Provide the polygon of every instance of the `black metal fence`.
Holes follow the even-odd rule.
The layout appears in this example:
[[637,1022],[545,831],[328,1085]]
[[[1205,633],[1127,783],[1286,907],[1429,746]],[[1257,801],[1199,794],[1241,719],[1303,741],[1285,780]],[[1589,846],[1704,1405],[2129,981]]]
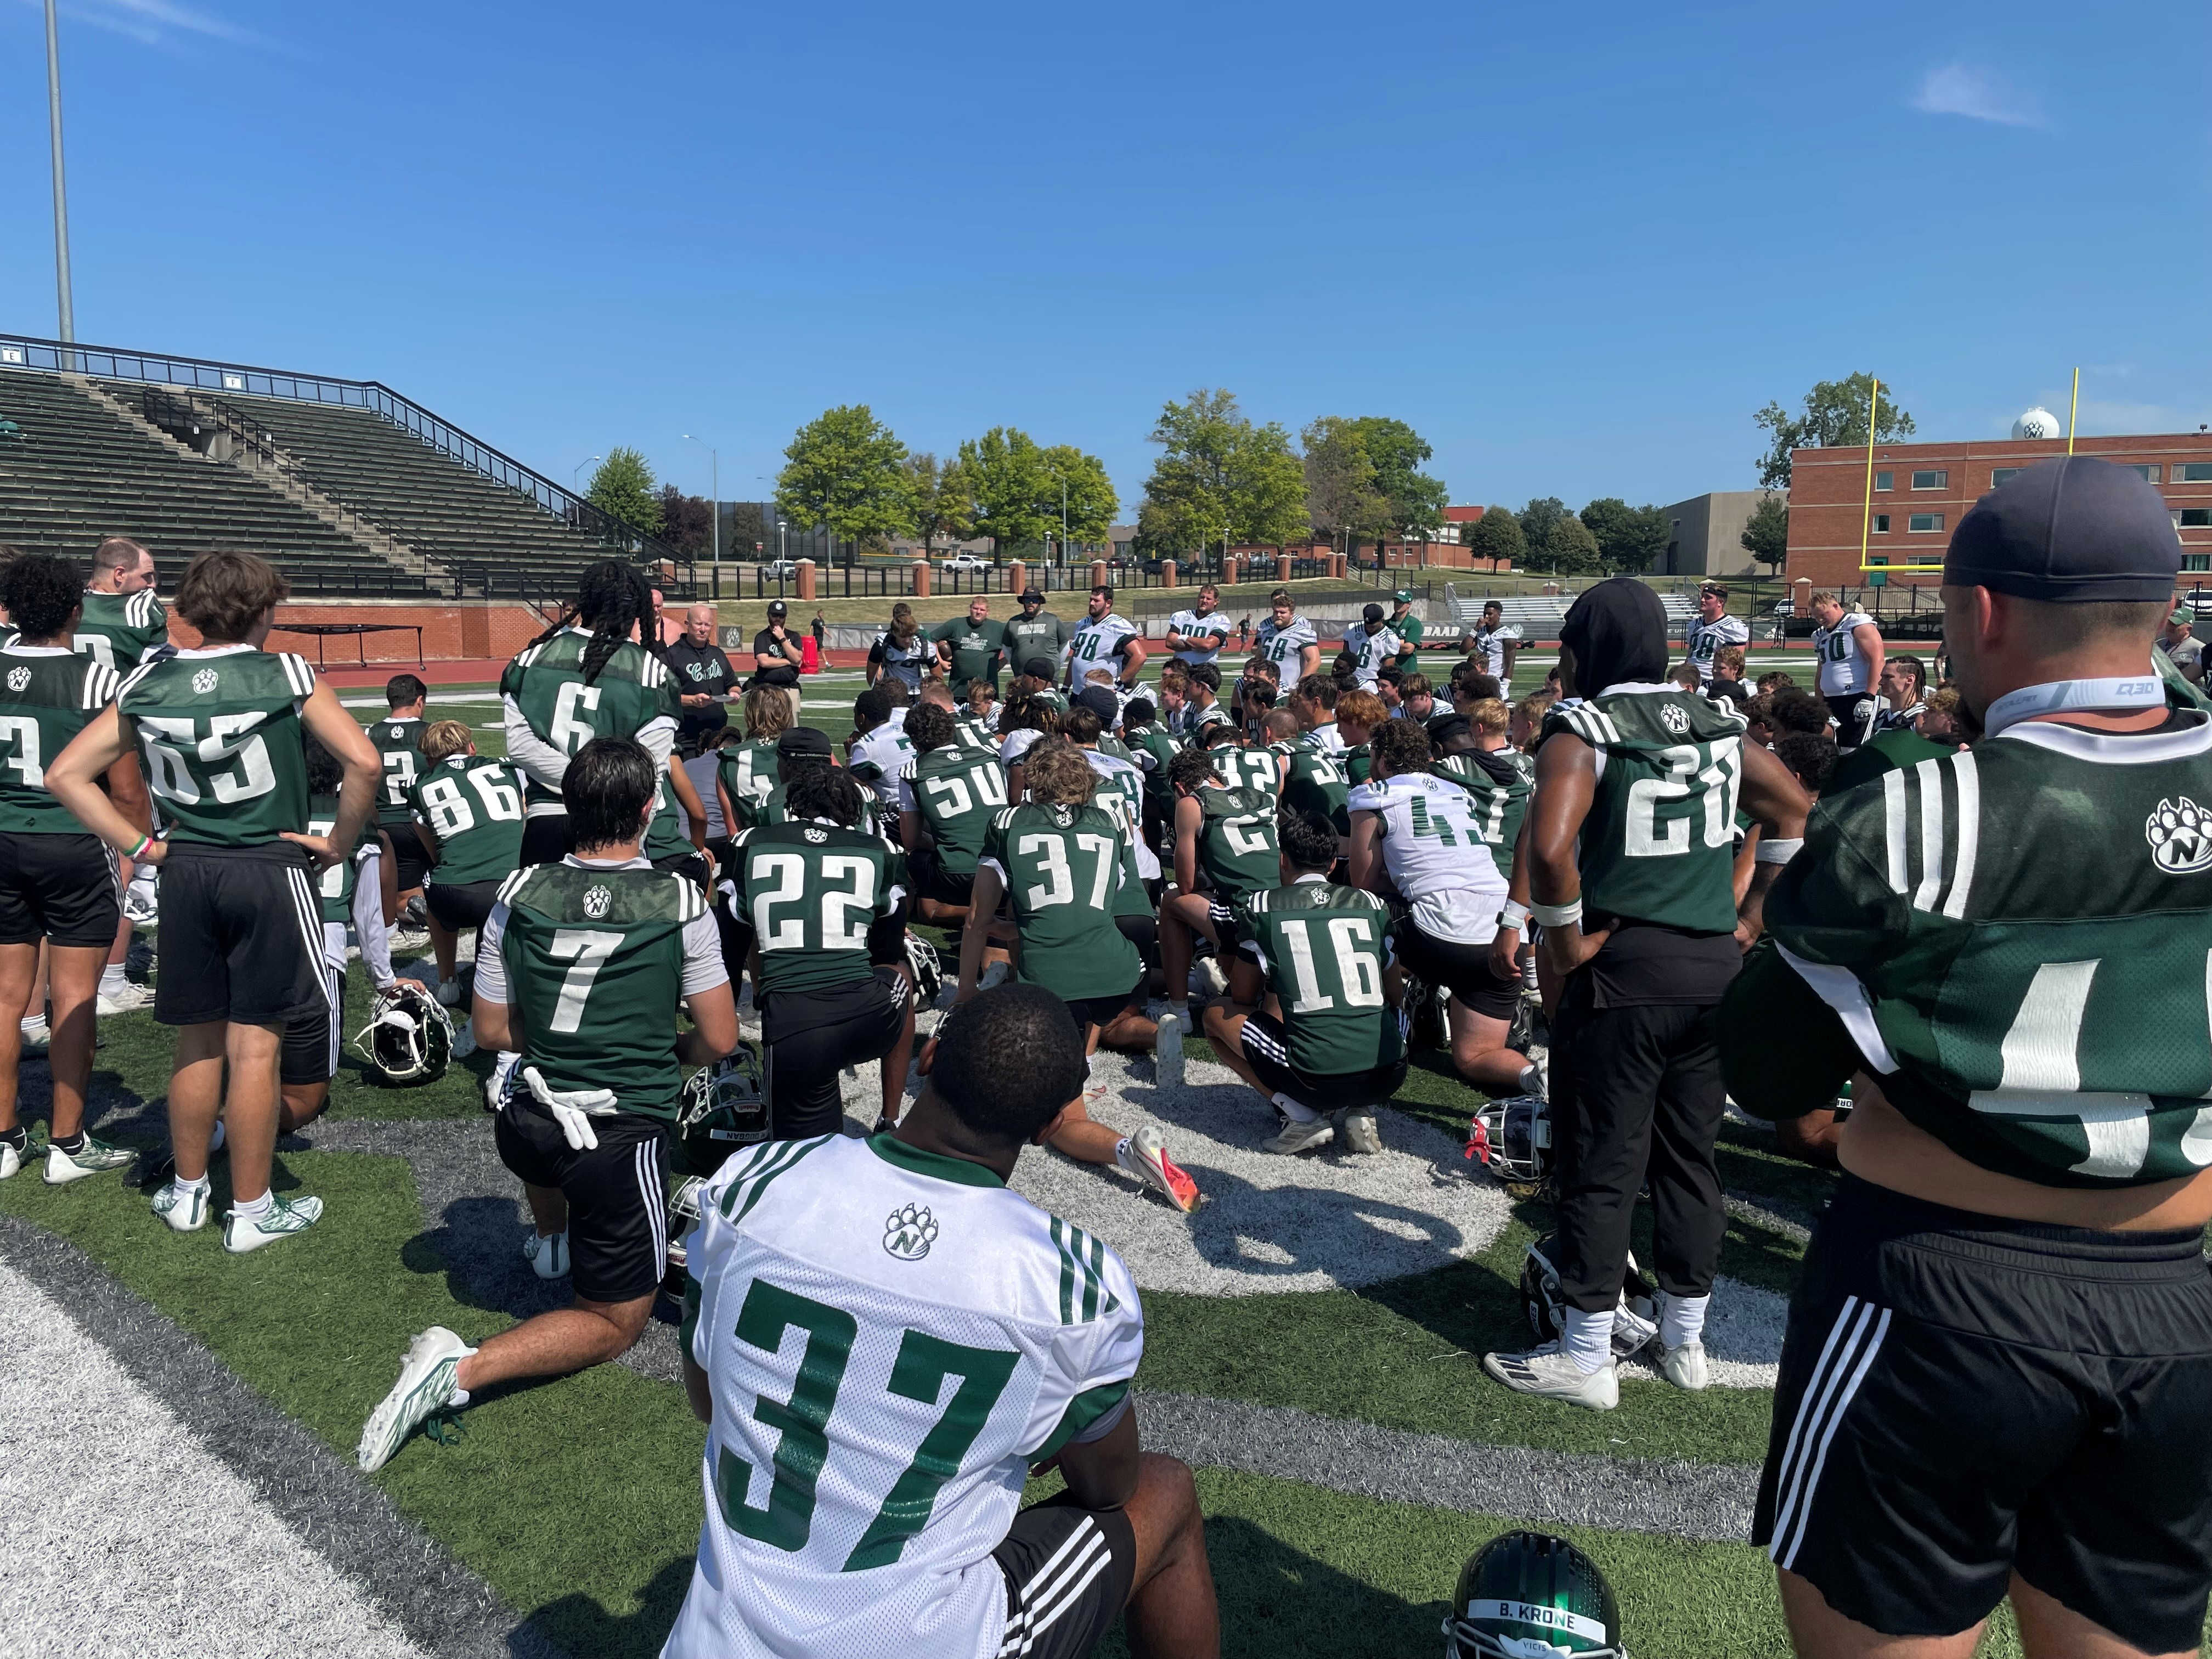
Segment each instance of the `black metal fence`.
[[[844,563],[817,565],[815,579],[817,599],[913,597],[917,562],[854,559]],[[796,560],[750,564],[723,562],[701,587],[722,599],[759,600],[798,599]],[[1108,561],[1108,580],[1119,593],[1152,591],[1180,596],[1164,609],[1178,610],[1199,585],[1220,580],[1219,566],[1178,567],[1175,587],[1170,588],[1158,562]],[[1011,562],[976,566],[931,564],[929,580],[932,596],[1007,595]],[[1056,565],[1025,565],[1023,585],[1049,594],[1087,592],[1092,584],[1092,567],[1088,562]],[[1407,571],[1369,568],[1348,573],[1350,579],[1369,586],[1394,589],[1407,586]],[[1329,574],[1328,560],[1292,558],[1292,580],[1323,578]],[[1267,584],[1278,579],[1275,564],[1257,560],[1242,580]],[[1433,585],[1423,584],[1416,591],[1425,595]]]

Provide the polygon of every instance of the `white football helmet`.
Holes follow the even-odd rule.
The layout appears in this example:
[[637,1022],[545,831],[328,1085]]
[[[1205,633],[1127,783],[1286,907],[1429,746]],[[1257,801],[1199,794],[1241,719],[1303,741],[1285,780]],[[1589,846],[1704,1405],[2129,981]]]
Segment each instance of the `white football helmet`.
[[401,981],[375,994],[370,1021],[353,1040],[353,1045],[379,1081],[389,1086],[416,1086],[434,1081],[445,1073],[453,1052],[453,1036],[449,1016],[431,994],[412,981]]
[[[1564,1304],[1557,1268],[1552,1256],[1557,1234],[1547,1234],[1528,1246],[1524,1259],[1520,1286],[1523,1311],[1533,1334],[1540,1344],[1557,1340],[1565,1329]],[[1655,1286],[1642,1274],[1632,1253],[1628,1255],[1625,1279],[1615,1311],[1611,1341],[1615,1359],[1629,1360],[1657,1340],[1659,1330]]]

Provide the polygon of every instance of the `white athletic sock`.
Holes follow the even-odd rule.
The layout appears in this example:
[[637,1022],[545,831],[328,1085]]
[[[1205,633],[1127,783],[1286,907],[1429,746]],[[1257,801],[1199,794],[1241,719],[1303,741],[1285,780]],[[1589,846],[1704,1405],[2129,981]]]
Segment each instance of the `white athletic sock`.
[[1525,1066],[1518,1076],[1516,1086],[1523,1095],[1541,1094],[1543,1085],[1542,1076],[1538,1067],[1533,1062]]
[[1272,1097],[1273,1103],[1292,1121],[1298,1122],[1310,1122],[1318,1121],[1321,1114],[1281,1092],[1275,1092]]
[[206,1194],[210,1188],[210,1180],[205,1176],[197,1180],[187,1180],[179,1176],[173,1176],[173,1182],[180,1192]]
[[46,1031],[47,1023],[46,1014],[42,1012],[22,1019],[19,1023],[22,1030],[27,1033]]
[[124,963],[112,963],[105,965],[98,986],[99,994],[112,996],[125,990],[128,983]]
[[1565,1326],[1562,1336],[1562,1348],[1585,1376],[1595,1372],[1612,1359],[1611,1339],[1614,1318],[1611,1310],[1591,1313],[1569,1308],[1563,1310]]
[[273,1193],[266,1191],[256,1200],[234,1200],[232,1210],[240,1219],[258,1221],[268,1216],[273,1208]]
[[1693,1297],[1676,1297],[1661,1291],[1657,1296],[1661,1316],[1659,1337],[1663,1346],[1671,1349],[1701,1341],[1701,1337],[1711,1297],[1710,1294]]

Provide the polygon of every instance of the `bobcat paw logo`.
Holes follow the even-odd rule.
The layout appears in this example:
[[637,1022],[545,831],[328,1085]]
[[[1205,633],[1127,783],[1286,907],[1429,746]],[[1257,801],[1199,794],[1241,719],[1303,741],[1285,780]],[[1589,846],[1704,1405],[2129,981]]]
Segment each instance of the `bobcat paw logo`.
[[1691,724],[1690,715],[1686,710],[1675,704],[1662,705],[1660,713],[1661,722],[1670,731],[1679,735],[1687,732]]
[[605,919],[611,907],[611,891],[603,886],[595,886],[586,891],[583,900],[583,908],[586,916],[594,921]]
[[2171,800],[2162,799],[2146,821],[2145,834],[2156,866],[2170,875],[2194,874],[2212,867],[2212,815],[2185,796]]
[[889,1215],[883,1243],[886,1252],[901,1260],[918,1261],[927,1256],[940,1230],[928,1208],[909,1204]]
[[9,671],[7,679],[8,687],[12,691],[20,692],[26,689],[33,677],[29,668],[19,666]]
[[218,684],[218,674],[212,669],[202,669],[194,674],[191,683],[193,691],[197,694],[204,695],[215,691]]
[[805,838],[811,844],[825,844],[828,838],[826,830],[815,827],[809,827],[804,830]]

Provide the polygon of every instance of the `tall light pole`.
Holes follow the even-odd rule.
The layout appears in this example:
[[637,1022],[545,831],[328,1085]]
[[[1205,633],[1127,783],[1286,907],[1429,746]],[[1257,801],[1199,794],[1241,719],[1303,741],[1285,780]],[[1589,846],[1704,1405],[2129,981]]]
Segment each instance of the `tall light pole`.
[[581,466],[603,459],[601,456],[595,454],[586,458],[572,469],[572,494],[575,494],[579,484],[579,476]]
[[718,453],[714,447],[688,433],[682,435],[690,441],[698,442],[709,448],[710,454],[713,500],[711,505],[711,516],[713,530],[713,562],[719,565],[719,462]]
[[[55,0],[44,0],[49,90],[49,106],[58,313],[58,338],[66,343],[74,342],[73,305],[68,234],[57,22]],[[64,353],[63,368],[72,370],[76,368],[74,353]]]

